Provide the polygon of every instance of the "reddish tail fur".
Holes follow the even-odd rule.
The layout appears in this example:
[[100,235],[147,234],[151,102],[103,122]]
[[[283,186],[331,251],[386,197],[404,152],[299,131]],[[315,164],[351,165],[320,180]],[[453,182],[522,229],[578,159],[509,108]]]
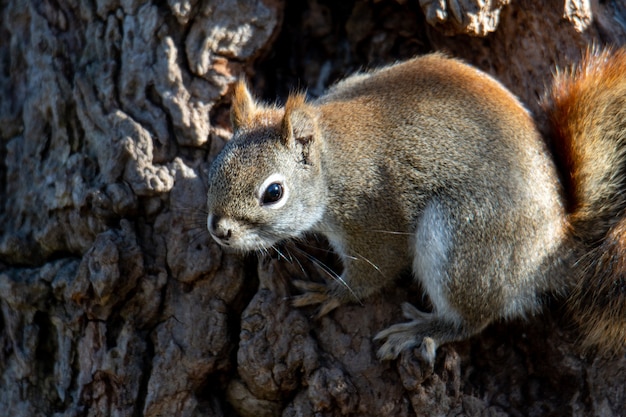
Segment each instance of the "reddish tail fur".
[[574,240],[580,249],[574,275],[576,278],[570,304],[574,317],[579,318],[586,335],[585,347],[596,345],[616,352],[626,347],[626,48],[614,51],[588,51],[579,66],[568,72],[557,74],[554,84],[544,104],[551,124],[554,148],[564,170],[564,181],[570,209],[569,219]]

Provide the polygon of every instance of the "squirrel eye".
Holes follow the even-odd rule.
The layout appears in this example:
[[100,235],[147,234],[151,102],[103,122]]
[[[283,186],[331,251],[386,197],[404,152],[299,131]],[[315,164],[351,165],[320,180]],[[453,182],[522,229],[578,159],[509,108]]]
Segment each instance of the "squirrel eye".
[[265,190],[262,199],[262,204],[269,204],[274,203],[280,200],[283,196],[283,184],[275,182],[270,184]]

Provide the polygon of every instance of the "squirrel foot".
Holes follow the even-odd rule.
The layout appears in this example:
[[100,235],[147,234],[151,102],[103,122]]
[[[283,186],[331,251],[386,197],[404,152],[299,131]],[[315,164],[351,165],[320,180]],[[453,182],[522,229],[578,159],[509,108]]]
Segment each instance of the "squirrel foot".
[[393,325],[377,334],[373,340],[386,340],[378,351],[377,357],[382,360],[392,360],[398,357],[401,352],[405,350],[419,345],[422,358],[431,366],[434,364],[437,346],[435,339],[426,335],[431,333],[436,325],[434,322],[435,318],[433,313],[422,312],[409,303],[403,303],[402,308],[403,316],[412,321]]
[[320,306],[315,316],[316,320],[326,315],[342,304],[343,304],[340,299],[333,297],[326,284],[318,283],[307,281],[295,280],[293,283],[295,287],[303,291],[305,293],[293,298],[292,305],[296,307],[303,307],[313,305],[320,305]]

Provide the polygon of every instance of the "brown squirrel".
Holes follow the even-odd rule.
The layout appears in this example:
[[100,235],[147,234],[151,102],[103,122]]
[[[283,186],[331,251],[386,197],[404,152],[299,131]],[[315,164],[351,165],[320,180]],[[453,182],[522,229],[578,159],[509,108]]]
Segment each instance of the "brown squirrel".
[[421,355],[432,364],[437,346],[476,335],[494,320],[537,313],[547,292],[567,296],[568,304],[589,334],[585,343],[620,350],[626,341],[626,50],[588,52],[578,68],[558,74],[543,104],[552,128],[554,159],[532,117],[517,98],[492,77],[455,59],[432,54],[346,78],[318,99],[307,103],[303,94],[291,94],[283,108],[256,103],[242,81],[235,86],[231,113],[234,135],[211,165],[208,177],[208,231],[220,245],[240,251],[264,250],[281,241],[313,232],[325,235],[343,263],[343,275],[327,286],[301,285],[309,291],[294,300],[297,306],[319,304],[323,315],[345,302],[365,299],[391,284],[401,271],[410,267],[432,301],[433,312],[422,312],[406,302],[402,307],[408,322],[393,325],[375,337],[383,342],[378,357],[392,360],[404,349],[420,346]]

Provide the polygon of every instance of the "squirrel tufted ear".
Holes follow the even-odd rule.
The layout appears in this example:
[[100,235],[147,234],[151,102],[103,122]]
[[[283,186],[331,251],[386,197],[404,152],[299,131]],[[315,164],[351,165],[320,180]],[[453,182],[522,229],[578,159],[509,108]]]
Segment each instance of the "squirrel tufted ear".
[[257,105],[256,104],[249,91],[245,81],[239,80],[235,85],[232,98],[231,111],[230,115],[234,131],[252,124]]
[[317,118],[315,109],[306,103],[304,94],[295,94],[288,97],[285,106],[285,112],[282,124],[282,134],[284,145],[292,146],[295,144],[306,145],[315,138],[317,130]]
[[319,155],[318,136],[318,126],[317,121],[318,117],[316,108],[307,104],[305,98],[304,94],[294,94],[289,96],[285,105],[285,110],[282,125],[282,138],[283,144],[301,155],[301,161],[308,165],[317,165]]

